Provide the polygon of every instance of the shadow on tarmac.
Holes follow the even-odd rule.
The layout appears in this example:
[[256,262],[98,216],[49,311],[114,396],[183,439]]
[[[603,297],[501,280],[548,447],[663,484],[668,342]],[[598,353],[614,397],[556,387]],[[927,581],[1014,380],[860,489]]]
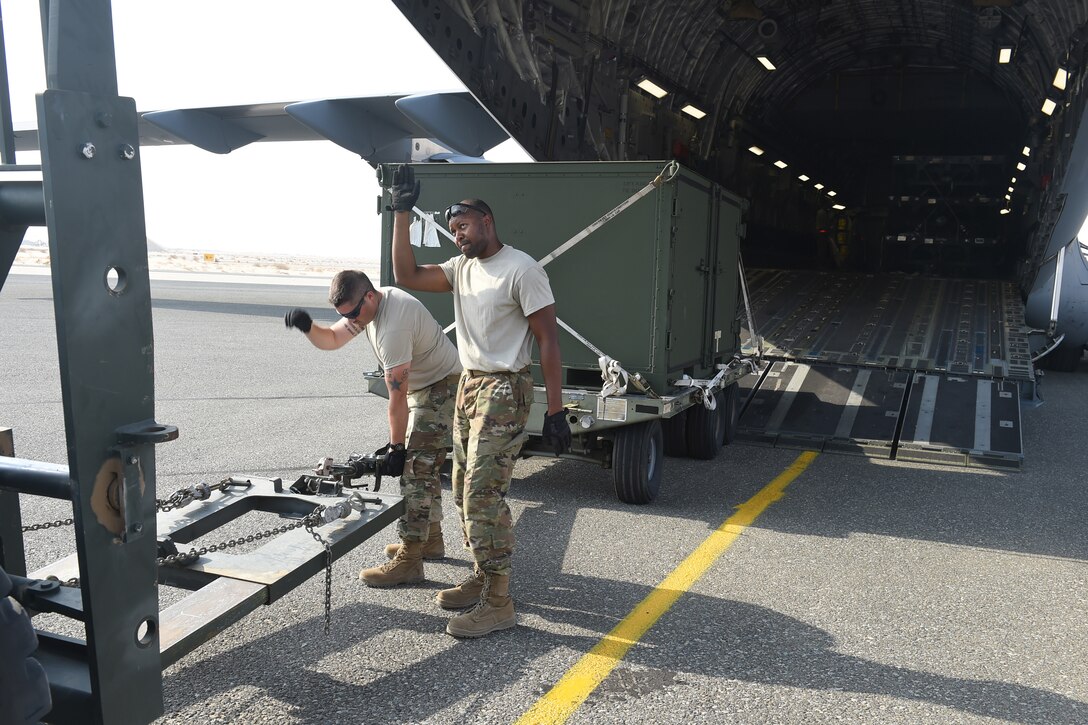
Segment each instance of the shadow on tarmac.
[[[572,471],[585,472],[585,465],[563,461],[514,482],[519,498],[534,502],[521,513],[517,526],[520,553],[515,564],[524,575],[516,588],[520,627],[478,640],[461,641],[419,661],[384,663],[377,647],[365,670],[326,672],[336,666],[322,660],[342,652],[347,663],[360,657],[368,637],[401,631],[442,638],[448,615],[435,608],[434,615],[359,602],[334,609],[334,636],[323,637],[321,616],[218,655],[177,667],[166,679],[167,711],[175,711],[240,686],[255,687],[289,707],[292,715],[310,723],[413,722],[450,714],[443,711],[469,702],[462,719],[488,722],[496,713],[486,709],[493,695],[534,674],[537,660],[565,649],[582,655],[594,646],[651,591],[646,585],[563,573],[563,562],[580,507],[569,501],[572,495],[593,507],[632,511],[612,498],[607,472],[598,472],[572,489]],[[627,654],[622,662],[581,707],[586,715],[616,699],[631,700],[654,690],[684,684],[681,673],[776,686],[880,695],[916,701],[975,715],[1023,723],[1059,725],[1085,722],[1086,705],[1061,694],[1008,682],[951,677],[882,663],[837,652],[835,638],[826,631],[766,607],[689,592]],[[824,509],[817,506],[819,497],[804,495],[805,481],[767,512],[774,510],[792,497],[803,510],[776,515],[774,528],[824,534],[816,523],[832,519],[830,536],[844,535],[858,526],[895,535],[943,535],[943,529],[916,530],[864,514],[871,506],[846,507],[842,498]],[[915,471],[900,488],[883,481],[873,490],[886,496],[871,509],[896,511],[896,498],[920,498],[913,508],[889,516],[910,521],[926,509],[924,501],[938,490],[938,482],[923,486],[930,471]],[[659,510],[646,508],[647,514],[689,517],[698,507],[678,511],[675,505],[706,496],[700,514],[720,517],[709,522],[716,528],[732,511],[719,488],[715,497],[705,485],[688,479],[687,490]],[[998,543],[1000,528],[1017,519],[1012,509],[1000,522],[978,521],[964,513],[952,517],[953,528],[976,521],[957,537],[962,544],[978,539]],[[942,496],[958,485],[966,511],[983,500],[994,481],[969,479],[957,482],[940,481]],[[560,635],[532,626],[542,620],[593,633],[585,636]],[[252,673],[238,664],[258,660],[264,664]],[[755,491],[730,491],[744,501]],[[651,669],[630,672],[623,663]],[[504,712],[508,722],[521,713]],[[993,513],[1009,502],[999,499]]]
[[[356,685],[352,672],[325,673],[314,669],[323,659],[352,647],[366,646],[365,640],[323,637],[321,617],[179,669],[165,679],[168,713],[239,687],[255,687],[289,707],[294,717],[312,723],[417,722],[460,703],[501,691],[523,676],[534,661],[562,648],[587,653],[615,623],[613,616],[587,614],[603,598],[616,600],[637,599],[649,592],[598,580],[587,580],[563,592],[562,601],[518,601],[523,622],[517,629],[477,640],[463,641],[437,655],[393,669],[371,667],[357,674],[370,681]],[[688,594],[669,616],[690,635],[689,642],[661,641],[651,630],[623,661],[673,675],[685,672],[713,678],[808,689],[866,693],[920,701],[976,715],[1039,725],[1072,725],[1084,722],[1085,704],[1045,690],[1005,682],[956,678],[892,666],[834,652],[834,639],[824,631],[765,608],[739,602]],[[334,632],[402,631],[444,638],[445,616],[356,604],[334,610]],[[525,626],[525,614],[569,620],[580,628],[594,628],[595,636],[562,636]],[[606,697],[591,698],[583,707],[606,706]],[[238,665],[257,659],[263,666],[252,670]],[[410,672],[422,668],[432,675],[415,678]],[[508,712],[511,721],[521,713]]]

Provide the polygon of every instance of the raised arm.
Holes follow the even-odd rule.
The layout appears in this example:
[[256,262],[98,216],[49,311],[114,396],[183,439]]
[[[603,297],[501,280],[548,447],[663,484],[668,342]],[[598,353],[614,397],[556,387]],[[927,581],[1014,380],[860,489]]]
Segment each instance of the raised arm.
[[313,322],[311,316],[306,311],[296,307],[285,314],[285,323],[288,328],[294,327],[300,330],[315,347],[324,350],[332,350],[339,349],[360,332],[359,328],[351,324],[348,320],[342,319],[329,326],[324,326]]
[[439,266],[431,264],[417,265],[410,241],[410,212],[395,211],[392,248],[393,271],[396,283],[406,289],[431,292],[451,292],[452,288],[445,274]]
[[394,277],[397,284],[408,289],[433,292],[447,292],[453,291],[442,269],[435,264],[418,265],[410,242],[410,232],[411,212],[418,199],[420,192],[420,183],[415,179],[413,170],[407,164],[394,167],[390,186],[391,208],[394,213],[392,256]]

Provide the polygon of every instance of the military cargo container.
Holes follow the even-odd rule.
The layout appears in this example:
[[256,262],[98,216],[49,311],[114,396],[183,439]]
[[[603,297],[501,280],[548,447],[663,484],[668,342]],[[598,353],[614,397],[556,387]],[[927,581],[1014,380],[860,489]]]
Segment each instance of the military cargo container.
[[[543,261],[556,299],[563,367],[564,402],[576,441],[571,456],[597,461],[614,469],[620,499],[644,504],[656,495],[664,452],[710,459],[731,435],[736,421],[736,380],[751,368],[739,364],[739,293],[738,250],[746,201],[673,162],[649,162],[418,165],[413,168],[422,188],[413,219],[413,250],[419,264],[438,263],[460,254],[445,232],[444,209],[461,199],[480,198],[491,206],[500,240]],[[601,354],[614,359],[635,379],[624,395],[602,395]],[[444,327],[454,322],[451,294],[415,293]],[[394,285],[391,256],[393,213],[383,210],[381,283]],[[534,436],[540,431],[546,400],[539,365],[532,365],[538,393],[528,427]],[[592,232],[551,260],[548,256],[592,226]],[[642,196],[601,224],[601,219],[641,192]],[[389,179],[392,166],[381,166],[378,176]],[[527,455],[537,452],[533,440],[526,447]]]
[[[689,170],[678,167],[675,178],[633,204],[545,267],[556,299],[558,317],[632,373],[638,371],[655,391],[664,393],[681,374],[702,378],[736,353],[739,324],[736,313],[738,292],[737,255],[744,201]],[[431,220],[445,229],[442,213],[451,203],[467,198],[481,198],[492,207],[500,240],[540,260],[653,180],[664,169],[665,162],[417,165],[414,169],[423,189],[417,208],[430,213]],[[560,330],[565,386],[599,388],[601,383],[597,354],[565,331]],[[460,254],[451,241],[438,233],[439,247],[415,247],[418,263],[438,263]],[[452,303],[448,295],[427,296],[426,304],[443,325],[453,321]],[[383,284],[393,284],[390,250],[392,215],[386,212],[383,229]]]

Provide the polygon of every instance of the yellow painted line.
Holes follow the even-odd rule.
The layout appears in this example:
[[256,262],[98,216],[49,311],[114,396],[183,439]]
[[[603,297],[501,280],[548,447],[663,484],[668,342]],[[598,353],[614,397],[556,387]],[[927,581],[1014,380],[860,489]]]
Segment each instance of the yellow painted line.
[[783,490],[805,470],[818,455],[814,452],[805,452],[772,481],[746,502],[680,564],[605,637],[571,669],[517,721],[517,725],[557,724],[565,722],[621,661],[628,651],[656,622],[716,561],[763,511],[782,496]]

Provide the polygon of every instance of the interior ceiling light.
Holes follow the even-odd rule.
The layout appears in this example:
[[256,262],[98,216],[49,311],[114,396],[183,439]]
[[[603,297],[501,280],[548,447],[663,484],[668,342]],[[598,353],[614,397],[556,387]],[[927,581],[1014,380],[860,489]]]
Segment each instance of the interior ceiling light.
[[845,210],[845,206],[841,204],[835,204],[831,207],[836,210]]
[[817,190],[822,190],[825,186],[821,183],[815,183],[814,186]]
[[1066,90],[1069,73],[1066,69],[1059,67],[1056,72],[1053,82],[1053,86],[1061,90]]
[[802,174],[797,177],[800,181],[805,182],[809,181],[810,177],[804,174]]
[[636,85],[640,88],[656,98],[662,98],[668,94],[668,92],[652,81],[647,76],[638,81]]
[[1003,197],[1007,200],[1011,201],[1011,195],[1009,194],[1007,194]]
[[1057,106],[1056,102],[1048,98],[1044,102],[1041,109],[1045,115],[1052,115]]
[[831,190],[827,192],[827,196],[831,197],[835,197],[837,194],[837,192]]
[[760,55],[756,57],[757,61],[768,71],[772,71],[776,70],[776,67],[767,56]]
[[757,146],[752,145],[754,146],[750,146],[748,150],[755,155],[760,156],[765,153],[763,149]]
[[1010,181],[1011,184],[1015,184],[1017,181],[1017,177],[1012,177]]
[[1030,156],[1031,151],[1030,147],[1026,146],[1022,148],[1022,155],[1026,157]]
[[1018,162],[1016,166],[1016,169],[1021,172],[1026,170],[1026,165],[1022,162]]
[[1010,194],[1014,191],[1014,187],[1010,186],[1009,186],[1007,190]]
[[778,160],[774,162],[774,166],[775,166],[781,169],[787,168],[788,164],[782,160]]
[[707,114],[696,106],[688,104],[681,108],[682,112],[696,119],[703,119]]
[[1004,208],[999,211],[1000,215],[1005,215],[1010,213],[1010,209],[1006,208]]
[[1006,64],[1010,63],[1012,58],[1013,48],[1008,46],[999,48],[998,63],[1002,64]]

